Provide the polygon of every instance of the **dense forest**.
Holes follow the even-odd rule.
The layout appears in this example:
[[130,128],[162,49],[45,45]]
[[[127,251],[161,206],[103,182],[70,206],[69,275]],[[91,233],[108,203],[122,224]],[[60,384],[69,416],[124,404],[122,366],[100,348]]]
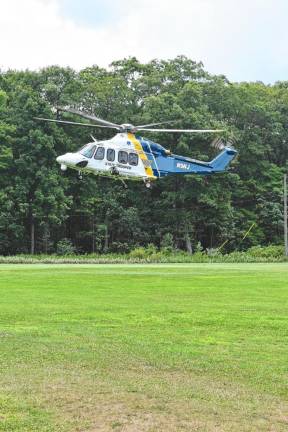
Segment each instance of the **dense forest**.
[[[143,65],[135,57],[114,62],[108,69],[92,66],[78,72],[71,69],[53,66],[37,71],[0,71],[0,255],[32,252],[45,253],[55,252],[60,241],[68,238],[79,253],[98,252],[126,252],[138,246],[152,244],[158,247],[167,245],[192,252],[196,248],[216,248],[225,242],[225,251],[242,250],[254,245],[280,244],[283,236],[282,176],[288,167],[288,82],[279,82],[271,86],[260,83],[231,83],[223,76],[215,76],[206,72],[202,65],[182,56],[170,61],[155,60]],[[67,105],[80,108],[110,121],[139,124],[176,119],[178,128],[225,128],[225,138],[232,140],[239,153],[228,172],[206,178],[199,176],[171,177],[157,181],[153,190],[146,189],[142,183],[132,182],[126,190],[120,182],[90,175],[79,181],[75,171],[69,170],[63,174],[55,160],[57,155],[76,150],[91,140],[90,133],[101,139],[112,137],[113,131],[37,122],[35,116],[55,118],[53,108],[58,105]],[[212,135],[190,135],[149,133],[148,137],[176,153],[208,161],[217,151],[211,145]],[[79,121],[73,115],[63,114],[63,118]],[[252,225],[249,235],[243,238]]]

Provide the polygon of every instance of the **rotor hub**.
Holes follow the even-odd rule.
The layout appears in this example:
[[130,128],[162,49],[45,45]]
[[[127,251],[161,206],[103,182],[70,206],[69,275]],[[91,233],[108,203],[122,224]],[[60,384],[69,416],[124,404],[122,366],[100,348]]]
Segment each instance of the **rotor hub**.
[[122,132],[134,132],[135,130],[135,126],[131,124],[125,123],[126,124],[122,124],[120,125],[121,131]]

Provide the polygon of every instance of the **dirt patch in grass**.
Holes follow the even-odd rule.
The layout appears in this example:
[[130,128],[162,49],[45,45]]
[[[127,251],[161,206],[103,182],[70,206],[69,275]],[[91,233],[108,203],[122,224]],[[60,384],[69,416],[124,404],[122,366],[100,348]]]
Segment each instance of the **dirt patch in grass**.
[[[121,378],[109,377],[106,382],[79,376],[78,382],[66,373],[59,383],[55,382],[45,388],[45,401],[41,401],[56,413],[57,421],[62,420],[68,427],[69,432],[106,432],[110,431],[123,432],[155,432],[162,431],[172,432],[176,431],[239,432],[279,432],[286,431],[288,426],[287,417],[288,405],[273,396],[252,390],[243,385],[198,377],[188,373],[163,371],[150,371],[148,377],[127,371],[121,373]],[[123,391],[124,383],[129,384],[130,390]],[[110,379],[114,382],[112,387]]]
[[245,416],[245,411],[237,412],[237,405],[233,411],[224,413],[205,405],[192,401],[162,402],[156,399],[150,399],[143,395],[122,395],[100,396],[87,403],[83,400],[70,404],[70,409],[65,409],[62,404],[61,411],[66,415],[66,419],[76,431],[106,432],[111,431],[140,432],[165,431],[169,432],[180,431],[224,431],[245,431],[250,432],[267,431],[286,431],[288,424],[279,410],[278,415],[275,406],[267,409],[266,413],[262,412],[256,412],[252,415]]
[[[6,375],[6,383],[3,390],[16,398],[22,394],[28,405],[36,407],[39,412],[47,411],[54,415],[51,418],[52,431],[83,432],[167,432],[190,431],[221,432],[286,432],[288,428],[288,403],[275,396],[240,383],[213,377],[196,375],[189,371],[177,370],[161,370],[140,364],[138,368],[133,367],[111,371],[105,376],[100,376],[89,368],[73,367],[61,369],[42,370],[34,373],[30,370],[13,377]],[[32,423],[37,424],[35,418]],[[38,432],[46,430],[40,428]]]

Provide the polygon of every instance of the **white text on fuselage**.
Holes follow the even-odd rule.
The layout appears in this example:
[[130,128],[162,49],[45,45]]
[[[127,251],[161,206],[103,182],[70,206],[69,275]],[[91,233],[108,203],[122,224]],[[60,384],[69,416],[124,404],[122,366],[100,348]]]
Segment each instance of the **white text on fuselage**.
[[176,167],[182,169],[189,170],[190,168],[190,164],[184,163],[180,163],[180,162],[176,164]]
[[131,170],[131,166],[127,165],[117,164],[115,164],[107,162],[106,161],[105,165],[113,167],[121,168]]

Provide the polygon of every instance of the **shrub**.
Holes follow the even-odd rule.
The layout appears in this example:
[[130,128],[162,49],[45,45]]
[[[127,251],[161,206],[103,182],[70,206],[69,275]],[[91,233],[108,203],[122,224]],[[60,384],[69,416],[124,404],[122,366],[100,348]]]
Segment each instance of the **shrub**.
[[57,243],[57,255],[58,255],[62,256],[75,254],[76,250],[75,246],[73,244],[70,239],[64,238]]
[[174,246],[173,235],[170,233],[166,233],[161,240],[161,249],[162,249],[166,252],[172,252],[174,248]]
[[271,245],[264,247],[258,246],[254,246],[249,249],[248,249],[247,253],[251,256],[255,258],[282,258],[284,255],[284,249],[282,245]]
[[130,257],[135,258],[141,259],[145,259],[154,255],[157,253],[157,249],[154,244],[148,244],[147,248],[141,247],[136,248],[129,253]]
[[129,255],[132,258],[137,258],[142,259],[146,258],[147,254],[146,251],[144,247],[138,247],[131,251]]
[[109,249],[114,253],[123,254],[123,253],[127,253],[129,251],[129,247],[128,243],[122,242],[112,242]]
[[203,252],[203,248],[201,243],[202,242],[198,241],[194,249],[194,253],[201,253]]
[[220,253],[219,249],[215,248],[208,248],[207,247],[206,252],[209,257],[214,257],[221,256],[221,251]]
[[155,245],[153,243],[149,243],[145,249],[148,256],[152,255],[156,253],[157,253],[157,249]]

